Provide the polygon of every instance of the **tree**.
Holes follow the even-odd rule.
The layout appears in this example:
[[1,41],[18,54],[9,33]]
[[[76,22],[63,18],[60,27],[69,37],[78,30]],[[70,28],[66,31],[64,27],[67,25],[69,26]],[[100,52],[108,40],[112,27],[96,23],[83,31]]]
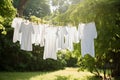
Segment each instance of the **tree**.
[[43,17],[50,14],[50,9],[49,2],[46,0],[38,0],[32,1],[34,0],[29,0],[24,11],[24,16],[25,16],[29,17],[33,15],[37,17]]
[[[120,58],[118,57],[120,53],[120,44],[119,46],[120,38],[120,30],[119,32],[120,26],[119,22],[120,20],[120,9],[119,4],[120,6],[120,1],[118,0],[110,0],[112,1],[106,0],[84,0],[79,3],[80,4],[74,4],[76,5],[71,7],[63,14],[61,14],[55,18],[57,19],[61,22],[62,21],[67,21],[74,24],[74,21],[77,26],[80,22],[87,23],[93,21],[96,23],[97,30],[98,32],[98,36],[97,40],[95,40],[96,53],[95,62],[96,65],[92,65],[98,68],[103,68],[112,67],[112,75],[114,76],[118,76],[119,72],[120,74],[120,69],[117,67],[120,67],[120,62],[117,63],[115,62],[120,60]],[[64,20],[63,18],[64,16]]]
[[23,13],[28,1],[30,0],[13,0],[13,4],[16,9],[17,9],[17,14],[18,12],[19,16],[23,16]]
[[67,11],[68,7],[72,4],[77,4],[81,2],[81,0],[51,0],[52,4],[52,6],[56,8],[55,12],[57,9],[58,12],[63,13]]
[[0,3],[0,31],[2,34],[6,34],[7,33],[5,29],[5,27],[6,29],[8,25],[10,25],[12,20],[16,13],[16,11],[12,4],[12,0],[1,0]]
[[[53,10],[53,12],[50,18],[51,20],[51,22],[53,22],[55,24],[64,25],[70,22],[71,20],[68,18],[70,17],[65,15],[69,15],[73,12],[72,11],[76,10],[73,8],[77,8],[74,6],[77,6],[75,5],[79,3],[83,0],[51,0],[52,6],[52,7],[56,8]],[[64,17],[65,17],[65,18],[64,19]],[[52,18],[53,19],[51,19],[51,18]]]

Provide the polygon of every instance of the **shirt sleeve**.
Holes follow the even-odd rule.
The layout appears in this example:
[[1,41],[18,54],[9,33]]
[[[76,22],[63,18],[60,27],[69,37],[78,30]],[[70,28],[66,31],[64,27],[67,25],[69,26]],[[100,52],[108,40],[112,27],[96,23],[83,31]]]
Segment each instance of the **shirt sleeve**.
[[81,26],[80,25],[82,24],[79,24],[78,29],[78,40],[82,39],[81,38]]
[[82,36],[84,28],[86,25],[87,24],[82,23],[80,25],[79,23],[78,32],[78,38],[79,40],[82,39]]
[[23,21],[20,26],[19,33],[21,33],[23,28]]
[[97,32],[96,27],[94,22],[93,25],[93,29],[94,35],[93,33],[95,40],[97,37]]
[[68,35],[67,27],[64,27],[63,32],[65,35]]
[[35,34],[35,31],[33,27],[34,27],[31,22],[31,30],[32,34]]
[[11,27],[15,28],[17,26],[16,19],[15,17],[12,22]]
[[79,42],[78,36],[78,32],[76,26],[74,29],[74,42],[77,43]]

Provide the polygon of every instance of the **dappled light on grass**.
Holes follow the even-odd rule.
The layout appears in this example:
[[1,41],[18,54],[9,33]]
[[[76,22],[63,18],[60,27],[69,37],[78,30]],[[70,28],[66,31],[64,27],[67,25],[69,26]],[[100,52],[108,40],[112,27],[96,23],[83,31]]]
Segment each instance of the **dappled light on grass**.
[[46,74],[46,72],[0,72],[0,80],[30,80],[31,77],[36,77],[36,75],[40,75],[38,76]]
[[69,76],[56,76],[56,79],[54,80],[79,80],[77,78],[73,78],[70,74]]
[[84,72],[82,71],[78,72],[78,70],[77,72],[78,68],[66,68],[65,70],[61,70],[53,72],[48,73],[43,75],[38,75],[30,78],[29,80],[83,80],[88,78],[88,76],[92,76],[94,75],[86,71]]
[[101,80],[96,77],[94,77],[94,75],[87,71],[82,71],[78,72],[78,68],[66,68],[63,70],[61,70],[49,72],[0,72],[0,80]]

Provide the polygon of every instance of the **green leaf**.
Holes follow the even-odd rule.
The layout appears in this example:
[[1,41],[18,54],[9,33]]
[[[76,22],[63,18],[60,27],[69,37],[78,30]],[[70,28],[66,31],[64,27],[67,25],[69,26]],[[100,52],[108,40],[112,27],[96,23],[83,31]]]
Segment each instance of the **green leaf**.
[[0,32],[4,35],[6,35],[8,33],[5,31]]

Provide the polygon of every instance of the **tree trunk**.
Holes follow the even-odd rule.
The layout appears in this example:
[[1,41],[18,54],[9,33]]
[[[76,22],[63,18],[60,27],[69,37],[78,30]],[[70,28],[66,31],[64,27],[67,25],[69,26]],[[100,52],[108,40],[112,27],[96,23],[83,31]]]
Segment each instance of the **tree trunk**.
[[23,12],[25,8],[25,6],[28,0],[20,0],[19,4],[18,9],[19,16],[23,16]]
[[112,59],[113,59],[113,65],[112,76],[115,77],[120,77],[120,61],[119,63],[120,59],[120,52],[116,53],[114,53],[114,55]]

